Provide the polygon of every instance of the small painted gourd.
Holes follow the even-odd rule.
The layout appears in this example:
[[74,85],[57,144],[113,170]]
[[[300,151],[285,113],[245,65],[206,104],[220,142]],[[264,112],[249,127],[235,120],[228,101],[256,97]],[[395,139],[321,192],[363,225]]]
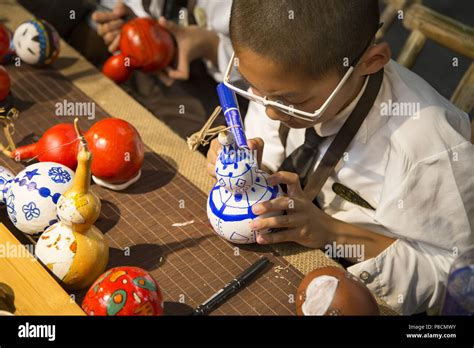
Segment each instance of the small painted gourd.
[[13,37],[13,42],[16,54],[22,61],[35,66],[42,67],[50,65],[58,58],[60,50],[60,36],[54,27],[46,21],[38,19],[33,19],[20,24],[15,31]]
[[10,185],[14,178],[15,177],[11,171],[4,167],[0,166],[0,206],[6,203],[6,194]]
[[73,290],[88,287],[105,269],[108,262],[109,250],[103,235],[93,224],[100,215],[100,199],[90,191],[90,181],[92,156],[88,149],[87,145],[78,128],[76,119],[76,128],[82,143],[78,156],[78,164],[73,184],[70,189],[65,192],[58,203],[57,212],[61,221],[47,229],[41,236],[38,241],[35,252],[37,257],[57,276],[67,289]]
[[101,205],[100,199],[90,190],[91,178],[92,155],[85,141],[77,156],[78,165],[76,170],[75,179],[72,185],[60,198],[57,205],[57,212],[59,217],[64,224],[72,227],[74,232],[86,232],[96,221],[100,215]]
[[58,222],[57,217],[56,205],[60,197],[72,184],[74,176],[74,172],[65,166],[58,163],[48,162],[39,162],[31,165],[27,167],[13,178],[6,182],[2,189],[3,193],[0,197],[2,201],[6,206],[8,215],[15,227],[26,234],[35,235],[43,232],[52,225]]
[[82,307],[86,314],[98,316],[159,316],[164,314],[164,308],[163,297],[160,288],[154,278],[146,271],[137,267],[123,266],[110,269],[99,277],[90,288],[83,300]]

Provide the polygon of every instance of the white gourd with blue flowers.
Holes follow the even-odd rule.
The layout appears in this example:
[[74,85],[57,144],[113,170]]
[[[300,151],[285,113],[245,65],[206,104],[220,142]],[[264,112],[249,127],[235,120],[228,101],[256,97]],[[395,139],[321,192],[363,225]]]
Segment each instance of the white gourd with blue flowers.
[[[58,221],[56,210],[56,204],[61,196],[72,184],[74,172],[67,167],[58,163],[48,162],[40,162],[27,167],[3,186],[1,197],[1,202],[5,204],[10,219],[17,228],[24,233],[34,235],[42,232]],[[2,172],[5,173],[4,167]]]

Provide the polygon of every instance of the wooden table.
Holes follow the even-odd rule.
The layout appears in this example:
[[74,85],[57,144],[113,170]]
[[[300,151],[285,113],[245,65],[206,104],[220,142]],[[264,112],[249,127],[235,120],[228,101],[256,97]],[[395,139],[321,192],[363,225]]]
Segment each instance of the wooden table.
[[15,315],[85,315],[81,309],[68,294],[45,269],[11,233],[3,224],[0,224],[0,282],[5,283],[13,289],[15,296],[15,304],[16,310]]

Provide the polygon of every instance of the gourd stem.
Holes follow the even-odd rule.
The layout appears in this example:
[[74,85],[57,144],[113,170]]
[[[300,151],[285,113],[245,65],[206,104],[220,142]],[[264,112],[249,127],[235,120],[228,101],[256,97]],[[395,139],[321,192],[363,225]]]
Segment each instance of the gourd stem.
[[78,122],[78,118],[76,117],[74,121],[74,127],[78,136],[78,138],[81,143],[81,145],[86,152],[89,152],[88,145],[79,127]]
[[91,172],[92,156],[90,152],[86,141],[79,128],[78,123],[78,117],[74,121],[74,126],[79,139],[81,143],[81,148],[78,154],[78,164],[75,175],[74,182],[71,189],[77,192],[81,194],[85,194],[89,191],[91,179]]

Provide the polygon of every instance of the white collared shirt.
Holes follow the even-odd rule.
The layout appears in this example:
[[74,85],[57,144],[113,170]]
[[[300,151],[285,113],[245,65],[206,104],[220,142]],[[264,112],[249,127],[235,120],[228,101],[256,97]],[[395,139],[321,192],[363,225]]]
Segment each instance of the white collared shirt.
[[[474,223],[474,148],[470,141],[470,125],[468,116],[450,103],[419,76],[391,61],[385,68],[383,83],[373,107],[334,172],[326,182],[318,198],[321,207],[328,214],[337,219],[357,225],[398,240],[376,257],[363,261],[348,268],[351,273],[365,280],[367,287],[402,314],[411,314],[439,307],[443,296],[450,265],[458,254],[474,243],[473,231]],[[284,158],[304,142],[305,129],[290,129],[285,150],[278,136],[279,123],[268,118],[263,107],[251,102],[245,121],[248,138],[261,137],[265,142],[263,164],[275,172]],[[316,132],[327,139],[320,145],[319,161],[362,95],[362,90],[358,97],[332,120],[315,126]],[[376,210],[371,210],[352,203],[335,194],[331,187],[335,181],[355,191]]]

